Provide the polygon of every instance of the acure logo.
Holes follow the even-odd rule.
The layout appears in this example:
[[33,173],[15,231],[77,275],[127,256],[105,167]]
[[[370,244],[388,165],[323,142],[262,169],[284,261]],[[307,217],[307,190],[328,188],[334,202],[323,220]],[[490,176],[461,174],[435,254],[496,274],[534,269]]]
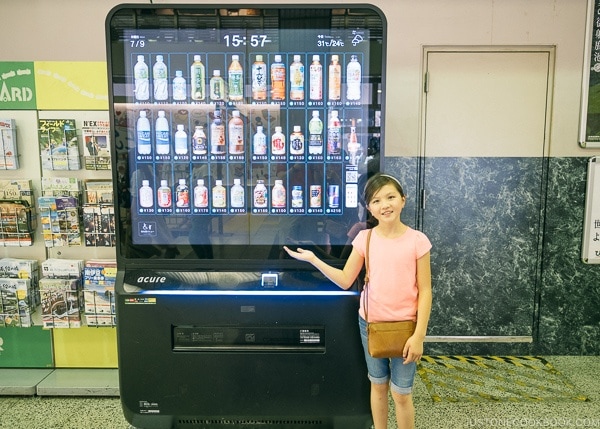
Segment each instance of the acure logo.
[[166,281],[166,277],[162,276],[139,276],[137,280],[138,283],[165,283]]

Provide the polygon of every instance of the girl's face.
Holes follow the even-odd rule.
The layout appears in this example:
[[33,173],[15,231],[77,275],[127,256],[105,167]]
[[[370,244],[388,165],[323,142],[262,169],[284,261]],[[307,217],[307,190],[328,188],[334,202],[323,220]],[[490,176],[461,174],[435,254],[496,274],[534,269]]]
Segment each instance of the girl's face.
[[394,185],[390,183],[385,185],[376,192],[368,204],[367,208],[373,216],[377,219],[379,223],[395,221],[399,220],[403,208],[405,204],[406,198],[402,196]]

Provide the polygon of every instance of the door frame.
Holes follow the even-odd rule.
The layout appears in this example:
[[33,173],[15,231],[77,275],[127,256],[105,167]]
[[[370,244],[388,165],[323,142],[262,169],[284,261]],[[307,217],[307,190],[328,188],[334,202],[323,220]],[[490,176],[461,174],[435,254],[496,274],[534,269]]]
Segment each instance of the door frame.
[[536,272],[535,277],[532,330],[532,335],[516,336],[427,336],[425,341],[436,343],[533,343],[535,338],[539,338],[540,288],[542,273],[544,223],[546,208],[546,199],[548,183],[548,165],[551,142],[551,128],[553,116],[553,109],[556,47],[552,45],[507,45],[503,46],[441,45],[423,45],[422,52],[419,143],[418,154],[419,163],[418,170],[418,193],[420,200],[417,210],[417,229],[423,229],[423,212],[426,207],[425,169],[426,147],[427,92],[428,88],[427,77],[429,54],[438,52],[443,53],[508,53],[512,52],[519,53],[527,52],[548,53],[548,69],[546,97],[544,131],[542,157],[542,170],[540,212],[538,235]]

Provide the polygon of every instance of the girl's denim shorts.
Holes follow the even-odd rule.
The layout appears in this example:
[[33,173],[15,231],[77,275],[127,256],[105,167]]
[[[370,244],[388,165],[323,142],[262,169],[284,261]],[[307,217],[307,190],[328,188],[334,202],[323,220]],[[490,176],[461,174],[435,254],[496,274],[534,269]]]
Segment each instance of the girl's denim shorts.
[[412,388],[416,371],[416,363],[414,362],[404,365],[404,358],[373,358],[368,352],[366,322],[359,314],[359,326],[368,372],[368,377],[373,384],[380,384],[391,383],[391,389],[398,394],[411,394]]

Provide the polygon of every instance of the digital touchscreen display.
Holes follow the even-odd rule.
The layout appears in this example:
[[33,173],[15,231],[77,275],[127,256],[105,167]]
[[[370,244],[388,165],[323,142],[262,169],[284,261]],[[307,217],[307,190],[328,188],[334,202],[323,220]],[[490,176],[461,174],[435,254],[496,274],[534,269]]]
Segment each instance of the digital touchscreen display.
[[115,149],[114,156],[119,209],[119,254],[130,259],[175,258],[274,260],[282,258],[281,245],[310,245],[333,258],[342,258],[353,233],[366,220],[361,201],[362,188],[369,173],[379,170],[381,145],[382,75],[384,56],[382,15],[372,9],[296,8],[269,6],[246,9],[193,8],[123,8],[108,17],[109,68]]

